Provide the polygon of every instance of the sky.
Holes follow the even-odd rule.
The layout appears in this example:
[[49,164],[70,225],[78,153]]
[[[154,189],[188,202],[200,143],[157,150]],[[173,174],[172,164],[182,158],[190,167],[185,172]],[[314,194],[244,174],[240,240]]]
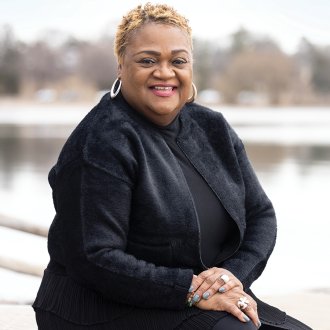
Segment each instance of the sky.
[[[189,0],[160,0],[150,2],[166,3],[172,6],[189,19],[195,37],[200,37],[210,39],[225,45],[229,41],[228,36],[242,27],[252,32],[261,35],[268,35],[278,42],[284,51],[292,53],[296,50],[300,40],[303,36],[315,44],[324,45],[330,45],[330,0]],[[32,41],[45,36],[45,31],[56,30],[84,39],[91,39],[98,38],[102,35],[114,33],[117,24],[123,15],[129,10],[139,4],[147,2],[142,0],[8,0],[0,0],[0,26],[8,24],[12,26],[16,37],[23,41]]]

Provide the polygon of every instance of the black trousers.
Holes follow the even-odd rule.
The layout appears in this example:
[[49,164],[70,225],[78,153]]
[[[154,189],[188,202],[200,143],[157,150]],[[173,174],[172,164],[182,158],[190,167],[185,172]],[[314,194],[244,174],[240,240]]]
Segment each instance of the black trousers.
[[[96,325],[84,326],[75,324],[65,320],[50,312],[38,310],[36,313],[36,319],[39,330],[107,330],[111,329],[118,330],[150,330],[144,325],[137,325],[137,327],[126,327],[124,324],[118,325],[108,323],[104,323]],[[199,314],[187,319],[183,324],[175,328],[178,330],[227,330],[257,330],[256,326],[251,322],[244,323],[240,321],[235,317],[229,314],[217,321],[215,325],[206,328],[205,320],[203,320],[203,314]],[[259,329],[266,330],[270,329],[263,326]],[[162,329],[160,325],[157,329]]]
[[[256,330],[257,328],[252,321],[251,321],[244,323],[233,316],[229,314],[227,316],[222,318],[213,326],[212,330]],[[194,320],[193,316],[188,322],[188,323],[192,322],[193,323],[198,320]],[[194,330],[193,324],[189,329],[193,328]]]

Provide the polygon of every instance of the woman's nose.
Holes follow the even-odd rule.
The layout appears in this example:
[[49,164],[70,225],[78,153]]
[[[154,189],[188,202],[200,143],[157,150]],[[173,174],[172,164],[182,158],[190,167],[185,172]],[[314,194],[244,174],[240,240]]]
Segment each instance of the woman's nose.
[[160,64],[154,71],[153,73],[155,77],[162,79],[166,79],[171,78],[175,76],[175,73],[171,66],[167,64]]

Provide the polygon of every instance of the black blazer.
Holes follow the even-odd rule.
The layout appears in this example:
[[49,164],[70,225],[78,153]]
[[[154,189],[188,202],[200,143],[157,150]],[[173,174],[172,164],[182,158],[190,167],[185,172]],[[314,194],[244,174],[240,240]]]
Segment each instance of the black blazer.
[[[56,164],[49,174],[49,181],[52,188],[56,215],[49,231],[48,247],[51,261],[43,279],[34,307],[49,310],[61,316],[82,323],[96,322],[114,318],[135,308],[156,308],[183,311],[193,274],[205,269],[200,256],[200,234],[197,216],[187,184],[178,163],[161,135],[145,118],[129,107],[121,95],[112,101],[107,93],[100,102],[82,121],[70,136],[63,148]],[[245,152],[242,142],[220,113],[194,103],[185,105],[180,114],[181,128],[177,140],[178,145],[212,189],[236,224],[240,233],[240,239],[234,251],[230,249],[219,257],[214,266],[226,268],[241,280],[246,291],[261,274],[274,247],[276,235],[276,221],[273,207],[259,183]],[[88,308],[76,306],[74,313],[71,299],[75,299],[72,290],[79,291],[86,301],[97,301],[99,314],[91,320],[88,315]],[[259,310],[261,320],[272,323],[284,323],[286,317],[284,313],[260,303]],[[264,307],[267,311],[262,315]]]

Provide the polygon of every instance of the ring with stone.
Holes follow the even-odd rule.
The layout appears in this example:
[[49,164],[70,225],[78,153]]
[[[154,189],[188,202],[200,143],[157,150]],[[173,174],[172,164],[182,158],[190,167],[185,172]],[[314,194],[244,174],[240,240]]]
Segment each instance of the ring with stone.
[[238,301],[237,304],[238,308],[242,310],[246,309],[247,308],[249,304],[249,300],[245,297],[241,297]]
[[230,279],[228,275],[224,274],[223,273],[220,277],[220,280],[221,278],[224,282],[225,283],[229,282]]

